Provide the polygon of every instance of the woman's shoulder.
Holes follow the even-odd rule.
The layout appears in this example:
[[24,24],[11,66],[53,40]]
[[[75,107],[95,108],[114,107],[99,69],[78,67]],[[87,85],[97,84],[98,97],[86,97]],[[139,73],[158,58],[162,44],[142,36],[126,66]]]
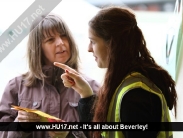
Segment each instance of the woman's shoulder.
[[18,83],[18,84],[22,82],[23,80],[23,75],[19,75],[17,76],[16,76],[12,78],[9,80],[8,84],[11,84]]
[[3,91],[8,92],[13,92],[17,93],[19,88],[19,87],[23,81],[21,80],[23,80],[23,76],[22,75],[18,75],[20,76],[17,76],[13,78],[10,79],[7,83],[5,87],[5,90]]
[[85,75],[83,75],[83,76],[90,85],[95,92],[97,92],[99,89],[101,85],[100,84],[100,83],[90,77],[89,77]]
[[82,74],[83,78],[87,80],[86,81],[90,83],[94,83],[100,85],[100,83],[96,80],[92,78],[85,74]]

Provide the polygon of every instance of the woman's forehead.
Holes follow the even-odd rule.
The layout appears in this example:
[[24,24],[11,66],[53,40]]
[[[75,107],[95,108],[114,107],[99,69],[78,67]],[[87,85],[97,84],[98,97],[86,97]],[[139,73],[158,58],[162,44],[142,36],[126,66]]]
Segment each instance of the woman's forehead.
[[61,32],[57,32],[59,31],[54,28],[51,29],[47,29],[43,30],[43,35],[44,37],[55,36],[53,35],[57,34]]

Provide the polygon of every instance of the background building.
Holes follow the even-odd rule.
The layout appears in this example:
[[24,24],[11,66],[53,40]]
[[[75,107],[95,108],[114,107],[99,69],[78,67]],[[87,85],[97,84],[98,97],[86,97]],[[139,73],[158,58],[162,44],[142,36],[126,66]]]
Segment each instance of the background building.
[[175,4],[175,0],[84,0],[98,7],[101,7],[109,5],[118,5],[120,6],[125,5],[135,10],[152,11],[161,11],[170,12],[174,10]]

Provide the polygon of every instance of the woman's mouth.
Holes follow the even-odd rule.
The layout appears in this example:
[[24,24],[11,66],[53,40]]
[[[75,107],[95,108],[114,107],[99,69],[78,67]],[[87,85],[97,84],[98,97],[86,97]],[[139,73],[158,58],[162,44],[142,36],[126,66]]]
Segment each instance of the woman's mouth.
[[62,51],[56,52],[56,54],[62,54],[66,51],[64,50]]

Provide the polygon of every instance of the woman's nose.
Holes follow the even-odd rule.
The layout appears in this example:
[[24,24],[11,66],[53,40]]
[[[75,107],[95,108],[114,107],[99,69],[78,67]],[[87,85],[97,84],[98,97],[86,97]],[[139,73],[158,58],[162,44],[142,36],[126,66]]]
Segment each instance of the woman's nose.
[[93,49],[90,43],[88,46],[88,52],[93,52]]
[[56,46],[58,46],[64,44],[62,38],[58,37],[56,40]]

